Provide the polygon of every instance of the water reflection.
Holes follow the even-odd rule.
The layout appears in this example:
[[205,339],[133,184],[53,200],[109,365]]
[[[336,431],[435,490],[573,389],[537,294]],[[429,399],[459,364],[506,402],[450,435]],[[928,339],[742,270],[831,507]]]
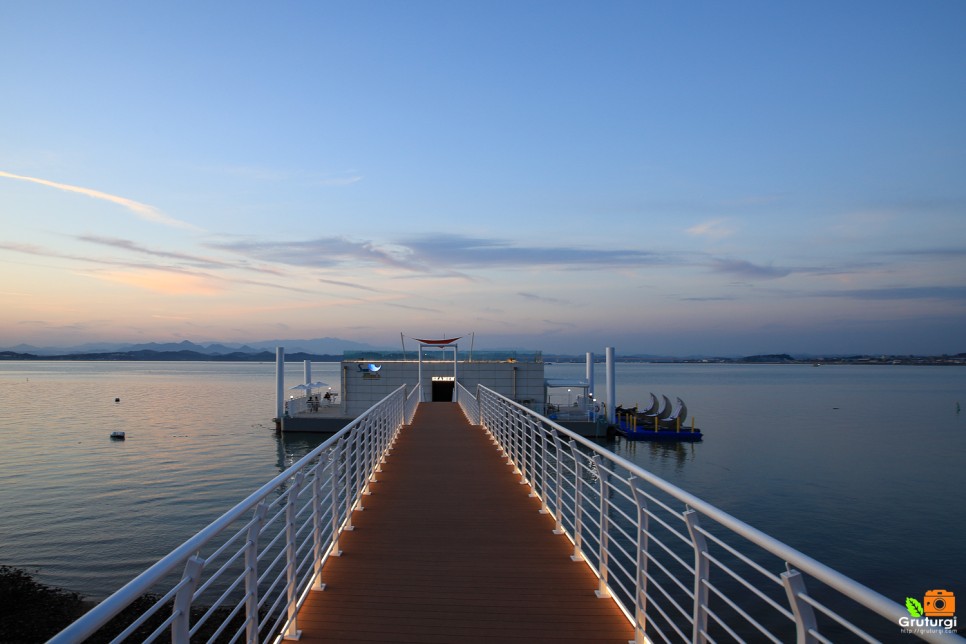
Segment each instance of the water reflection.
[[652,469],[655,464],[661,463],[674,464],[674,471],[681,472],[687,463],[695,460],[698,448],[696,443],[690,442],[646,441],[633,441],[618,438],[614,439],[591,439],[599,445],[646,469]]
[[280,474],[299,460],[331,437],[331,433],[320,433],[298,432],[296,433],[276,433],[276,466]]

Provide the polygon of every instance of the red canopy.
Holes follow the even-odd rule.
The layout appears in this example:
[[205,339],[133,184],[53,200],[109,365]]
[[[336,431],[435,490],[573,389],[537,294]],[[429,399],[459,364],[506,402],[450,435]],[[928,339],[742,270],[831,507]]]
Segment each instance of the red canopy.
[[416,338],[412,338],[423,344],[440,345],[446,345],[451,344],[461,338],[462,336],[458,337],[449,339],[435,340],[429,340]]

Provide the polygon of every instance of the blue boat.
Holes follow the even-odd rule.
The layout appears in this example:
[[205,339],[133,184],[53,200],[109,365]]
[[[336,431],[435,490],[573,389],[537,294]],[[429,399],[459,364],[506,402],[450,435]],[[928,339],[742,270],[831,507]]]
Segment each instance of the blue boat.
[[629,440],[638,441],[666,441],[697,442],[703,440],[703,434],[699,428],[689,428],[678,431],[674,429],[669,429],[649,430],[639,427],[632,429],[623,421],[618,421],[616,430],[619,435]]
[[677,397],[677,407],[672,411],[670,402],[667,397],[663,396],[665,404],[661,410],[657,411],[658,404],[656,396],[651,393],[652,403],[650,407],[643,412],[637,412],[636,408],[629,410],[618,408],[616,432],[628,440],[663,441],[681,441],[694,442],[702,440],[703,436],[700,429],[693,427],[689,428],[683,425],[688,413],[686,405],[681,399]]

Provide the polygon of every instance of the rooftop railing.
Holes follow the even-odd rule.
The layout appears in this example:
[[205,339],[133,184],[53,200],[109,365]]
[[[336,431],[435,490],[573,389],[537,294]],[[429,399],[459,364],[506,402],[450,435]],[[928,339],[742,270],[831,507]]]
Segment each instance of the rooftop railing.
[[97,606],[52,639],[55,644],[78,643],[97,633],[98,639],[172,642],[207,641],[252,642],[295,637],[298,631],[297,612],[312,588],[320,588],[320,570],[329,556],[340,556],[339,536],[352,528],[352,512],[360,508],[401,426],[411,422],[418,396],[408,395],[402,386]]
[[470,421],[483,426],[543,507],[540,511],[554,517],[555,532],[573,543],[573,559],[586,562],[598,579],[598,597],[612,597],[634,626],[637,642],[716,641],[828,642],[842,640],[897,640],[905,627],[924,640],[934,642],[966,641],[941,627],[916,629],[904,607],[609,451],[490,389],[479,385],[477,397],[460,386],[457,399]]
[[[462,350],[457,352],[457,360],[461,362],[507,362],[530,363],[543,363],[542,351],[468,351]],[[415,362],[417,358],[417,350],[412,350],[407,352],[397,351],[345,351],[343,355],[343,361],[379,362],[402,361]],[[453,359],[453,352],[435,351],[430,346],[423,350],[423,362],[429,362],[440,361],[452,363]]]

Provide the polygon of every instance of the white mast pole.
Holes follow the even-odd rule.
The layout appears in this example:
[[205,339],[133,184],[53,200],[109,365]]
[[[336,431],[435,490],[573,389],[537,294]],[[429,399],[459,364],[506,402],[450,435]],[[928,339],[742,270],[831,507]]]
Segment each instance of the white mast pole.
[[280,346],[276,348],[276,417],[281,427],[284,409],[284,348]]
[[616,423],[616,379],[614,353],[614,347],[605,347],[606,376],[606,394],[607,416],[608,422],[612,423]]

